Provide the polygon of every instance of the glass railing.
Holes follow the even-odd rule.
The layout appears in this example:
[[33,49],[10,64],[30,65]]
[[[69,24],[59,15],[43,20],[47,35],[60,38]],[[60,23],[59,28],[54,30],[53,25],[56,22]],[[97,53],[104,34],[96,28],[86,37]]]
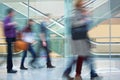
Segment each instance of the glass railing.
[[120,27],[119,27],[120,25],[119,20],[120,22],[120,18],[113,18],[115,17],[112,18],[107,20],[103,22],[96,27],[92,30],[89,32],[89,35],[91,39],[91,42],[93,45],[92,53],[95,55],[106,55],[110,54],[113,55],[117,56],[115,55],[120,55],[120,32],[119,34]]
[[[83,5],[86,7],[90,5],[96,1],[97,0],[86,0],[85,3],[87,4]],[[58,17],[57,22],[58,22],[62,24],[63,25],[64,25],[64,21],[65,17],[63,16],[59,18]],[[52,23],[47,26],[50,27],[54,25],[56,23]]]
[[[97,11],[97,7],[100,12],[103,8],[101,9],[100,7],[106,3],[107,3],[108,0],[100,0],[98,1],[98,0],[88,0],[88,2],[84,6],[90,9],[91,12],[92,10],[93,14],[96,14],[96,13],[93,13]],[[100,15],[95,15],[95,16],[93,16],[94,17],[93,22],[95,23],[92,25],[92,27],[96,25],[99,23],[104,20],[97,20],[98,16],[103,16],[104,13],[106,13],[103,11],[100,13]],[[64,19],[66,18],[63,15],[62,18],[60,18],[58,20],[61,20],[57,22],[59,22],[62,23],[64,25]],[[55,23],[52,23],[52,24],[48,25],[48,27],[50,27],[55,25]],[[98,5],[99,4],[99,5]],[[100,8],[100,9],[99,9]],[[94,11],[93,11],[94,10]],[[106,16],[106,15],[105,16]],[[96,17],[97,17],[97,18]],[[108,18],[108,17],[107,17]],[[95,18],[96,18],[96,19]],[[104,18],[105,19],[105,18]]]
[[[52,52],[57,54],[57,56],[64,56],[64,39],[62,38],[50,38],[50,47],[49,48]],[[6,48],[7,48],[5,40],[5,38],[0,38],[0,56],[2,56],[7,55]],[[17,55],[23,52],[22,50],[17,51],[13,50],[14,51],[13,55]],[[36,52],[37,44],[34,44],[33,47],[35,50]]]
[[[43,15],[43,17],[49,17],[47,16],[46,15],[46,14],[35,8],[31,6],[24,2],[21,2],[27,6],[29,6],[29,8],[31,8],[36,11]],[[56,24],[61,25],[59,22],[52,18],[51,17],[51,21],[55,23]]]
[[[45,14],[33,7],[29,5],[29,8],[28,8],[28,5],[27,3],[19,2],[12,3],[8,2],[10,3],[4,3],[5,5],[14,9],[18,12],[26,17],[33,18],[34,19],[35,18],[37,23],[39,23],[39,20],[36,19],[40,19],[42,15],[42,17],[48,17],[46,16],[45,15]],[[57,20],[59,21],[53,20],[55,19],[50,19],[50,22],[53,23],[49,25],[48,28],[49,30],[58,35],[64,38],[64,34],[63,36],[64,32],[64,30],[62,30],[64,27],[63,23],[64,25],[64,20],[60,19]],[[93,0],[89,0],[86,4],[85,6],[89,5],[89,4],[93,3]],[[19,5],[21,7],[16,7]],[[54,22],[54,24],[56,25],[52,26]],[[28,16],[28,12],[29,13],[29,16]],[[63,32],[62,34],[60,33]],[[28,11],[28,10],[29,9],[29,12]],[[60,20],[60,24],[59,22]]]
[[[47,17],[41,13],[30,7],[28,8],[29,7],[21,2],[15,2],[15,3],[3,3],[5,6],[10,7],[16,10],[18,12],[23,15],[27,18],[29,17],[30,18],[34,19],[36,23],[38,23],[39,24],[39,21],[41,19],[41,17]],[[52,32],[60,36],[60,37],[64,37],[65,36],[59,33],[58,32],[49,28],[48,29]],[[50,22],[54,22],[57,26],[62,27],[64,26],[52,19],[50,19]],[[20,7],[17,7],[19,5]],[[29,16],[28,16],[28,13],[29,13]],[[28,10],[28,9],[30,9]],[[28,12],[29,11],[29,12]]]
[[[111,52],[111,55],[118,56],[116,55],[120,55],[120,37],[118,38],[116,38],[112,39],[112,42],[107,41],[109,42],[102,41],[104,42],[102,42],[90,41],[93,47],[92,46],[91,52],[92,54],[97,55],[108,55],[108,57]],[[104,37],[103,40],[106,40]],[[107,37],[107,39],[108,39],[108,38]]]

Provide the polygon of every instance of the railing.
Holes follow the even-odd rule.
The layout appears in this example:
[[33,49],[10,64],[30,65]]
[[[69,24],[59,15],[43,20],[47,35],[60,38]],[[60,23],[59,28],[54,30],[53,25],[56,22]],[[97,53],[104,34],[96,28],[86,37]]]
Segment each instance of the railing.
[[[47,14],[45,14],[39,10],[31,6],[24,2],[21,3],[26,4],[24,5],[28,6],[34,10],[38,12],[43,15],[43,16],[48,18],[49,17],[45,15]],[[64,26],[62,24],[51,18],[51,21],[61,26]]]
[[[106,56],[110,55],[115,56],[120,55],[120,37],[110,37],[112,38],[108,37],[98,37],[94,38],[95,39],[108,39],[108,41],[103,41],[105,42],[100,41],[96,42],[94,39],[93,41],[93,37],[90,41],[90,42],[92,45],[91,53],[94,55],[100,55],[98,56],[102,55],[100,56]],[[116,40],[114,41],[111,40],[113,39],[117,39],[117,42]]]
[[[90,39],[91,44],[96,45],[94,46],[96,47],[92,47],[97,50],[96,46],[97,47],[99,47],[100,45],[101,48],[106,50],[107,49],[108,49],[107,52],[106,51],[104,52],[99,52],[97,51],[97,52],[93,50],[92,51],[91,50],[92,54],[97,55],[109,55],[109,53],[111,53],[111,55],[115,55],[120,55],[120,51],[119,54],[117,51],[116,54],[115,54],[115,50],[114,52],[110,52],[108,51],[109,49],[113,48],[120,47],[120,42],[119,41],[117,42],[98,42],[91,40]],[[51,51],[52,50],[63,56],[64,54],[64,46],[65,42],[64,44],[64,39],[60,38],[50,38],[51,47]],[[102,37],[104,38],[100,37],[102,38],[99,37],[95,39],[97,39],[99,38],[99,39],[103,38],[101,39],[106,39],[107,38],[108,40],[108,37]],[[0,46],[4,46],[7,44],[5,43],[0,43]],[[113,37],[115,38],[119,38],[120,40],[120,37]],[[4,38],[0,38],[1,39],[6,39]],[[21,52],[17,53],[18,54]],[[109,46],[110,45],[112,46]],[[104,47],[101,47],[102,46]],[[108,47],[105,47],[106,46]],[[119,50],[119,49],[118,48],[118,50]],[[103,51],[104,51],[104,50],[103,49]],[[110,47],[111,47],[111,48],[110,48]]]
[[[61,38],[50,38],[49,42],[50,41],[50,48],[54,52],[60,55],[63,56],[64,54],[63,54],[64,53],[64,39]],[[4,50],[6,51],[6,42],[3,43],[0,43],[0,47],[4,47]],[[19,52],[16,52],[14,53],[15,55],[21,53],[23,50],[20,51]],[[2,52],[2,53],[0,53],[0,56],[2,54],[2,55],[6,55],[6,52]],[[35,49],[36,48],[36,45],[38,45],[38,44],[35,44],[33,45]],[[5,38],[0,38],[0,39],[5,40]],[[36,50],[36,49],[35,50]]]
[[[18,13],[20,13],[26,17],[28,17],[27,13],[28,14],[28,12],[25,11],[28,11],[28,8],[26,8],[26,7],[29,7],[20,2],[19,3],[14,3],[14,4],[13,3],[2,3],[7,6],[7,7],[14,8]],[[40,18],[42,15],[43,17],[47,17],[42,14],[34,10],[34,9],[30,8],[31,11],[33,12],[31,13],[32,15],[30,16],[31,19],[33,17],[33,15],[38,15]],[[53,30],[50,28],[47,27],[47,29],[49,29],[52,32],[58,35],[58,36],[60,36],[60,37],[64,38],[64,35],[61,34],[57,32],[55,30]],[[50,19],[51,22],[55,22],[56,24],[59,25],[59,26],[64,27],[62,25],[54,21],[54,20]],[[25,7],[25,8],[15,7],[15,6],[17,6],[17,5],[21,5],[22,7]],[[39,21],[35,20],[35,22],[39,24]],[[23,11],[24,13],[22,13]],[[14,7],[15,7],[15,8]]]
[[[94,5],[94,8],[92,8],[92,10],[95,9],[98,5],[95,7],[96,6],[92,3],[100,3],[99,6],[104,3],[108,1],[109,0],[101,0],[103,1],[99,0],[101,1],[95,0],[88,0],[88,2],[85,2],[87,3],[83,6],[86,7],[90,7]],[[54,23],[50,23],[52,24],[48,25],[48,27],[54,26],[56,24]],[[64,20],[64,18],[66,17],[62,16],[63,19],[62,20],[61,18],[57,20],[61,20],[57,22],[62,22],[60,21]],[[73,10],[74,12],[74,9]]]
[[[91,38],[90,42],[93,44],[97,45],[101,45],[112,44],[120,45],[120,40],[116,41],[112,41],[112,39],[120,39],[120,37],[98,37],[94,38]],[[95,39],[108,39],[110,41],[99,42],[95,41]]]
[[[91,4],[95,2],[97,0],[89,0],[85,3],[84,7],[86,7]],[[63,15],[62,17],[57,19],[57,22],[59,22],[63,21],[65,17]],[[50,27],[56,24],[54,22],[48,25],[48,27]]]
[[[64,16],[62,16],[62,17],[56,20],[52,19],[54,22],[53,22],[47,26],[50,27],[57,23],[58,23],[64,26],[64,25],[59,22],[63,20],[61,19],[64,19]],[[24,2],[21,3],[26,4],[24,5],[28,6],[33,9],[37,11],[45,16],[45,14],[37,9],[31,6]],[[97,0],[88,0],[84,6],[86,7],[91,4],[95,2]],[[46,17],[47,17],[47,16],[46,15]]]

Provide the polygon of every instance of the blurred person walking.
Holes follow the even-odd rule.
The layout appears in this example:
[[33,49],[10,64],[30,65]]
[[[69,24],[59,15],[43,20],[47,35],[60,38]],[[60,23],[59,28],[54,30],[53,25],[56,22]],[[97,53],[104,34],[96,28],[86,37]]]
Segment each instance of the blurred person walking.
[[[46,62],[47,60],[46,66],[47,64],[47,68],[54,68],[56,67],[52,65],[50,55],[51,50],[48,48],[50,47],[49,43],[50,45],[49,40],[49,36],[50,36],[48,32],[48,29],[46,28],[47,26],[47,22],[49,21],[49,14],[46,15],[48,18],[44,18],[44,19],[40,24],[40,40],[41,46],[46,52],[47,58]],[[38,49],[38,51],[39,51],[39,50]]]
[[91,56],[90,52],[91,46],[89,40],[88,34],[87,34],[90,21],[88,17],[88,13],[86,9],[85,8],[84,6],[83,8],[84,3],[83,0],[76,0],[75,5],[75,12],[73,16],[71,18],[71,31],[72,37],[71,44],[72,52],[73,54],[78,56],[76,61],[75,58],[70,64],[66,70],[64,72],[63,76],[67,78],[68,80],[72,80],[74,79],[69,76],[69,75],[72,69],[73,64],[77,62],[76,67],[76,72],[75,79],[73,80],[82,80],[81,74],[83,61],[86,61],[89,65],[90,70],[91,70],[90,74],[91,76],[91,80],[93,80],[97,77],[98,77],[97,73],[95,72],[94,67],[92,63],[92,61],[90,57]]
[[7,15],[4,20],[3,23],[4,21],[4,30],[7,44],[7,73],[16,73],[17,71],[12,69],[13,67],[12,57],[13,51],[12,43],[16,41],[16,28],[15,28],[17,23],[14,21],[13,22],[13,18],[15,15],[15,11],[13,9],[9,8],[8,10],[7,8]]
[[23,52],[23,54],[21,62],[20,69],[25,70],[29,69],[25,67],[24,66],[25,59],[27,56],[27,51],[29,51],[30,52],[32,56],[32,61],[31,59],[30,64],[33,68],[35,66],[33,64],[36,60],[36,53],[33,48],[32,45],[35,41],[34,40],[34,34],[32,32],[32,28],[34,24],[34,21],[31,19],[29,19],[26,26],[25,27],[22,32],[23,35],[22,40],[28,43],[28,49]]

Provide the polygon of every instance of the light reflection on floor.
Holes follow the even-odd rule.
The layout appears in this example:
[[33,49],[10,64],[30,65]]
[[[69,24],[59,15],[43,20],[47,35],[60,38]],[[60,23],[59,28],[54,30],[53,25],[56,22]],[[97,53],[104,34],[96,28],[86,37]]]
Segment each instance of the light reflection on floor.
[[[0,80],[62,80],[62,74],[64,70],[67,63],[67,60],[70,58],[65,59],[67,58],[56,58],[52,59],[53,65],[54,65],[57,67],[53,69],[47,69],[46,67],[37,69],[34,69],[30,67],[29,68],[27,71],[21,70],[19,68],[20,61],[20,57],[16,57],[18,58],[14,58],[14,69],[17,69],[18,70],[17,74],[7,74],[6,71],[6,67],[5,58],[0,58],[1,62],[2,60],[5,61],[1,64],[0,69]],[[120,63],[119,65],[120,60],[115,60],[114,62],[114,59],[111,63],[111,65],[112,63],[111,68],[107,66],[110,66],[109,60],[107,63],[107,60],[100,59],[96,59],[95,61],[96,65],[96,69],[99,75],[104,77],[103,78],[102,80],[120,80]],[[89,70],[85,64],[83,67],[82,75],[83,79],[84,80],[90,80],[89,77]],[[45,58],[42,58],[40,61],[40,63],[43,65],[41,66],[45,66]],[[28,65],[27,64],[29,59],[27,59],[26,62],[26,67],[28,67]],[[72,72],[71,76],[74,76],[75,72]],[[103,66],[100,66],[101,65]]]

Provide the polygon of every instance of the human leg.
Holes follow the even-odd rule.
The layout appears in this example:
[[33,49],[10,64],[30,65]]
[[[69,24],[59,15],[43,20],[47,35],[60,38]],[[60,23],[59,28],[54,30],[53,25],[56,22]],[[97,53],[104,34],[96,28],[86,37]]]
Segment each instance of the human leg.
[[12,53],[12,41],[13,43],[12,38],[6,38],[7,46],[7,72],[10,73],[16,73],[18,71],[11,69],[13,68],[12,55],[13,51]]
[[27,57],[27,50],[23,52],[23,54],[21,62],[20,69],[25,70],[26,70],[28,69],[24,67],[25,58]]

